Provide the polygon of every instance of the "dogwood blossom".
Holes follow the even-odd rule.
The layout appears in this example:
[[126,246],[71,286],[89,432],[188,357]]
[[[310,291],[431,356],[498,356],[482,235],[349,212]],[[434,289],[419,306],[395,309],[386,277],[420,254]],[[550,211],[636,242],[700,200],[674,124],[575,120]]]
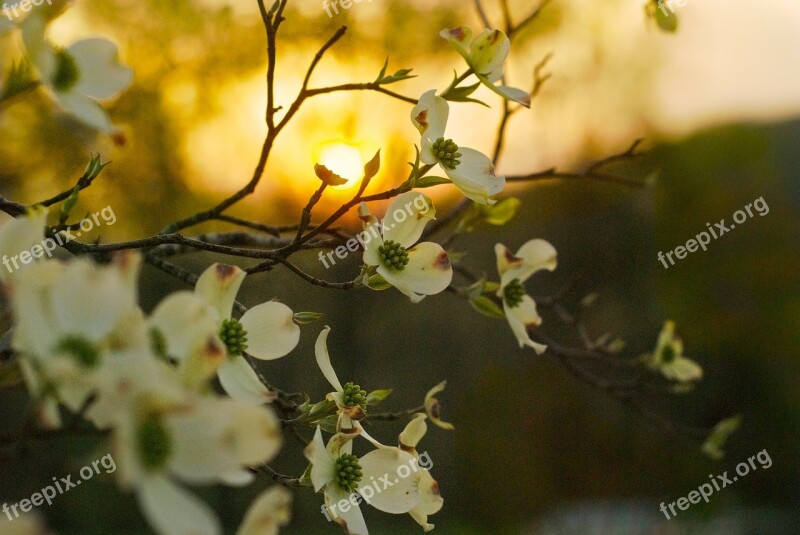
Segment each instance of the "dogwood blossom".
[[495,166],[489,158],[477,150],[456,145],[454,141],[444,137],[449,115],[449,104],[444,98],[437,96],[434,89],[423,94],[410,114],[412,122],[421,134],[421,149],[420,158],[422,162],[429,165],[438,164],[453,183],[469,198],[481,204],[494,204],[492,197],[500,193],[505,186],[505,177],[495,175]]
[[702,379],[703,369],[693,361],[683,355],[683,344],[681,339],[675,336],[675,323],[669,319],[664,325],[659,335],[655,350],[647,360],[650,367],[659,371],[665,378],[682,383],[686,383]]
[[[438,244],[431,242],[418,242],[428,221],[434,218],[435,210],[430,199],[422,194],[425,201],[425,210],[420,209],[414,201],[422,195],[416,192],[408,192],[397,197],[389,206],[382,224],[373,216],[366,204],[362,203],[359,210],[359,216],[365,224],[364,236],[370,236],[369,241],[365,241],[363,257],[364,264],[374,269],[389,284],[408,296],[414,304],[420,301],[426,296],[439,293],[445,290],[450,284],[453,272],[446,251]],[[402,220],[396,216],[401,213],[405,214]]]
[[118,411],[112,437],[114,457],[117,461],[119,482],[123,489],[133,491],[147,519],[156,531],[165,535],[218,535],[222,532],[218,519],[210,508],[178,484],[177,480],[194,485],[223,484],[240,486],[249,483],[254,476],[243,467],[258,465],[272,458],[281,445],[280,422],[270,409],[225,398],[199,397],[189,393],[179,402],[163,396],[161,392],[153,391],[139,397],[124,410]]
[[534,342],[528,334],[528,327],[540,325],[542,320],[537,311],[536,304],[532,298],[526,294],[523,283],[536,272],[544,269],[552,271],[557,267],[556,250],[549,242],[539,239],[527,241],[515,254],[511,254],[508,248],[502,244],[496,244],[495,249],[498,271],[501,277],[500,286],[496,295],[502,299],[504,312],[511,328],[521,348],[527,346],[533,348],[539,355],[546,351],[547,346]]
[[[325,506],[331,518],[343,527],[349,535],[369,535],[358,501],[350,502],[350,498],[357,489],[363,476],[358,457],[352,455],[352,441],[358,434],[358,430],[348,433],[338,433],[331,438],[326,446],[323,440],[320,427],[317,427],[314,437],[303,452],[311,465],[310,476],[315,492],[323,492]],[[349,502],[350,506],[337,508],[333,505],[343,501]]]
[[361,389],[359,385],[349,382],[342,386],[331,363],[329,352],[327,346],[327,338],[330,332],[330,327],[326,326],[318,337],[315,346],[315,354],[317,363],[324,376],[335,390],[327,395],[326,399],[336,402],[338,416],[337,429],[342,430],[349,430],[354,427],[353,420],[360,420],[366,417],[367,401],[367,392]]
[[85,124],[101,132],[111,135],[115,134],[116,130],[96,99],[110,99],[115,97],[132,83],[132,71],[119,63],[117,46],[106,38],[91,38],[78,41],[66,48],[59,48],[49,43],[45,37],[47,21],[44,16],[37,12],[28,16],[22,24],[23,39],[27,54],[39,74],[42,83],[50,92],[58,104],[69,113]]
[[273,397],[244,357],[245,352],[259,360],[273,360],[284,356],[294,349],[299,341],[300,329],[294,322],[292,310],[285,305],[274,301],[261,304],[249,309],[239,320],[232,318],[232,310],[236,295],[246,275],[244,271],[234,266],[216,263],[209,267],[199,278],[195,287],[195,293],[211,305],[216,314],[220,337],[227,350],[228,357],[217,369],[219,379],[226,392],[233,397],[256,404],[272,401]]
[[399,470],[403,465],[408,468],[406,477],[399,477],[389,486],[385,485],[382,491],[364,500],[380,511],[392,514],[409,514],[427,533],[435,527],[427,522],[428,516],[436,513],[442,508],[444,501],[439,492],[438,484],[427,469],[419,464],[419,456],[416,447],[427,432],[426,415],[418,412],[399,436],[399,447],[392,447],[384,445],[374,439],[359,425],[360,434],[377,448],[361,457],[359,462],[363,472],[363,480],[385,480],[388,473],[402,476]]
[[504,65],[510,50],[510,40],[504,32],[498,29],[492,30],[486,29],[470,42],[473,34],[472,30],[467,27],[442,30],[440,36],[449,42],[466,61],[473,72],[486,87],[504,98],[518,103],[526,107],[530,107],[531,98],[529,93],[523,90],[503,85],[495,85],[504,75]]

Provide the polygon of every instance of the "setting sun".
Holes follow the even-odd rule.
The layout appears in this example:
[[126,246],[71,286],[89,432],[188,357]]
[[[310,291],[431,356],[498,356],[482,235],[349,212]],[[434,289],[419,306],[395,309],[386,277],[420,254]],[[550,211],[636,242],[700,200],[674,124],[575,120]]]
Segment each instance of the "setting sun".
[[348,189],[353,187],[358,184],[358,179],[362,176],[364,163],[360,152],[354,147],[345,143],[340,142],[336,142],[325,145],[320,152],[319,162],[338,175],[348,180],[346,184],[337,187],[340,189]]

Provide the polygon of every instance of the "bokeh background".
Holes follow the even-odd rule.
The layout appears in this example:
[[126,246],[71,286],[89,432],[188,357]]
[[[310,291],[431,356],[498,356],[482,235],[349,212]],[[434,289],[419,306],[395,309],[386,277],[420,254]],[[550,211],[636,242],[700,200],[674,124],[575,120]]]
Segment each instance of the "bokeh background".
[[[506,190],[525,201],[514,220],[502,229],[480,227],[450,244],[473,271],[495,276],[493,245],[499,241],[514,249],[532,237],[550,240],[560,253],[557,272],[534,276],[528,287],[533,295],[549,295],[583,273],[567,304],[574,308],[590,292],[600,296],[584,316],[591,333],[619,332],[631,356],[651,350],[664,319],[675,319],[689,355],[704,367],[707,377],[693,393],[660,401],[651,407],[678,422],[707,427],[728,416],[742,414],[742,428],[731,438],[725,459],[715,462],[701,455],[698,443],[648,422],[571,375],[551,356],[519,350],[505,321],[483,317],[448,292],[414,305],[397,292],[340,291],[309,287],[280,268],[248,279],[242,299],[247,306],[276,297],[294,309],[324,312],[323,321],[304,328],[300,346],[287,358],[265,364],[262,370],[276,384],[321,398],[329,389],[314,363],[313,342],[324,323],[333,327],[330,343],[335,368],[368,389],[395,388],[384,408],[396,410],[418,405],[429,387],[447,378],[443,415],[457,426],[453,434],[432,426],[421,448],[431,455],[446,507],[432,518],[438,534],[797,533],[800,498],[799,374],[800,162],[800,78],[794,68],[800,46],[800,6],[789,1],[691,0],[679,10],[679,33],[667,36],[645,19],[643,0],[555,0],[514,43],[508,69],[511,85],[529,87],[533,67],[550,51],[552,76],[530,110],[514,115],[499,172],[512,174],[549,168],[579,169],[644,137],[652,153],[619,171],[635,178],[651,177],[651,187],[641,189],[584,181],[554,181]],[[92,151],[113,162],[80,201],[87,212],[112,205],[118,223],[100,230],[102,241],[151,235],[170,222],[211,205],[249,180],[264,135],[264,36],[255,1],[238,0],[86,0],[55,22],[51,36],[62,45],[95,33],[116,39],[136,84],[108,108],[128,139],[122,147],[94,134],[52,108],[44,95],[28,95],[0,113],[0,195],[33,203],[73,184]],[[280,43],[276,95],[281,104],[290,102],[316,49],[343,23],[350,31],[318,67],[312,86],[373,80],[388,55],[389,71],[412,66],[419,77],[391,88],[410,96],[447,85],[461,60],[437,35],[442,28],[480,24],[470,1],[364,0],[330,19],[317,1],[290,1]],[[277,144],[259,190],[233,213],[269,223],[293,223],[316,185],[312,165],[321,158],[343,166],[354,153],[365,159],[382,148],[383,166],[374,190],[402,181],[416,140],[407,105],[376,94],[344,93],[312,99]],[[81,436],[31,442],[0,458],[0,501],[15,502],[106,452],[103,445]],[[108,475],[61,497],[43,512],[59,534],[149,533],[131,497],[119,493]],[[773,461],[669,522],[657,509],[765,448]],[[770,212],[754,218],[666,271],[656,258],[761,196]],[[454,104],[449,129],[464,144],[490,152],[500,111],[498,100],[483,92],[492,109]],[[321,497],[300,489],[288,533],[336,533],[320,513]],[[199,489],[233,531],[257,488],[243,491]],[[22,426],[26,397],[17,391],[0,393],[0,425],[6,434]],[[378,534],[416,533],[419,529],[409,517],[392,517],[364,508],[370,530]],[[329,280],[351,280],[358,272],[356,257],[327,270],[310,254],[298,257],[304,269]],[[146,268],[141,289],[146,308],[181,284]],[[288,441],[275,466],[284,473],[299,474],[305,466],[298,444]],[[556,316],[544,310],[544,331],[562,340],[577,343]],[[326,213],[353,194],[347,187],[327,193],[317,212]],[[448,186],[431,190],[441,214],[459,198]],[[392,443],[403,422],[371,425],[375,437]],[[19,53],[15,35],[2,39],[0,59],[6,66]],[[180,263],[198,273],[217,258],[194,253]],[[537,5],[527,1],[509,2],[518,21]],[[485,1],[490,18],[500,20],[492,0]],[[194,231],[227,229],[209,224]]]

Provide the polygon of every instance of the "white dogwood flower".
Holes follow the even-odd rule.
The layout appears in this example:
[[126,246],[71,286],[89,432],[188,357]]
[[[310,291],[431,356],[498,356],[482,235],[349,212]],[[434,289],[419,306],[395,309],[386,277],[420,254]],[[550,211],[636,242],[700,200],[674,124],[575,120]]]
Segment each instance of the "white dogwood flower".
[[256,404],[272,401],[273,396],[259,379],[256,373],[244,357],[245,352],[259,360],[273,360],[284,356],[294,349],[299,341],[300,329],[294,322],[292,310],[284,304],[272,301],[251,308],[238,320],[231,317],[235,298],[247,273],[235,266],[215,263],[200,276],[195,287],[195,293],[211,305],[217,314],[220,338],[227,349],[228,358],[217,369],[219,379],[226,392],[234,398]]
[[362,436],[377,448],[359,459],[363,474],[362,480],[382,482],[380,492],[366,493],[367,488],[362,488],[361,493],[367,503],[379,510],[391,514],[409,514],[427,533],[435,527],[427,522],[428,516],[436,513],[442,508],[444,501],[440,494],[438,484],[427,469],[419,464],[420,457],[415,448],[427,432],[426,415],[418,412],[399,436],[399,447],[386,446],[377,441],[356,423],[357,428]]
[[317,363],[324,376],[335,390],[327,395],[326,399],[336,402],[338,418],[337,429],[342,430],[349,430],[353,428],[353,420],[360,420],[366,417],[367,401],[367,394],[359,385],[349,382],[342,386],[331,363],[329,352],[327,346],[327,338],[330,332],[330,327],[326,325],[316,340],[315,353]]
[[23,39],[28,56],[39,74],[42,84],[51,92],[57,103],[69,113],[85,124],[101,132],[111,135],[117,133],[108,117],[97,101],[114,98],[132,83],[132,71],[120,64],[117,46],[106,38],[91,38],[78,41],[66,48],[58,48],[47,41],[45,37],[47,22],[44,17],[34,12],[22,24]]
[[[365,230],[362,234],[370,239],[365,240],[363,260],[367,266],[374,267],[379,275],[389,284],[408,296],[414,304],[420,301],[426,296],[440,293],[448,287],[452,279],[452,270],[447,253],[440,245],[432,242],[418,242],[428,221],[434,218],[435,210],[429,198],[417,192],[408,192],[395,198],[388,208],[382,222],[373,217],[366,204],[362,203],[358,214],[365,223]],[[424,199],[424,208],[420,208],[414,201],[420,198]]]
[[136,296],[124,274],[117,265],[99,266],[86,259],[76,259],[67,264],[56,261],[40,262],[16,276],[12,286],[12,304],[17,323],[12,342],[13,346],[39,375],[39,381],[30,381],[29,386],[34,394],[42,394],[42,386],[56,387],[58,399],[73,411],[78,411],[87,398],[103,380],[104,364],[109,355],[135,348],[146,348],[143,322],[136,301]]
[[180,486],[177,481],[193,485],[225,484],[239,486],[249,484],[254,477],[245,467],[262,464],[274,456],[281,444],[280,422],[270,409],[251,405],[228,398],[198,397],[188,393],[180,403],[157,392],[143,393],[124,411],[118,411],[112,434],[113,455],[119,467],[117,471],[119,482],[123,489],[133,491],[147,520],[157,532],[166,535],[220,535],[222,530],[214,512],[203,502]]
[[531,98],[529,93],[523,90],[503,85],[495,85],[504,75],[504,65],[510,50],[510,40],[504,32],[498,29],[492,30],[486,29],[470,42],[473,32],[469,27],[460,27],[441,31],[440,36],[449,42],[466,61],[473,72],[486,87],[504,98],[518,103],[526,107],[530,107]]
[[557,253],[553,246],[545,240],[535,239],[527,242],[515,254],[511,254],[508,248],[502,244],[496,244],[495,249],[498,271],[501,277],[500,285],[497,296],[502,298],[504,312],[511,328],[521,348],[527,346],[533,348],[539,355],[546,351],[547,346],[534,342],[527,331],[529,327],[540,325],[542,320],[537,311],[536,304],[532,298],[526,294],[523,283],[536,272],[545,269],[553,272],[557,265]]
[[675,323],[669,319],[664,325],[659,335],[655,349],[647,361],[650,367],[659,371],[665,378],[682,383],[687,383],[701,379],[703,375],[703,369],[696,363],[683,355],[683,341],[675,335]]
[[362,513],[356,500],[350,501],[361,481],[363,476],[359,460],[352,452],[352,440],[358,433],[357,429],[352,433],[338,433],[331,438],[326,446],[323,440],[320,427],[318,425],[313,439],[303,451],[311,465],[310,476],[315,492],[323,492],[325,506],[331,518],[343,527],[346,533],[353,535],[369,535]]
[[469,198],[481,204],[494,204],[492,197],[500,193],[505,186],[505,177],[495,175],[495,166],[487,156],[476,150],[457,146],[453,140],[444,138],[449,114],[449,104],[444,98],[437,96],[434,89],[423,94],[411,113],[411,120],[421,135],[421,149],[420,158],[423,163],[430,165],[439,164],[451,181]]

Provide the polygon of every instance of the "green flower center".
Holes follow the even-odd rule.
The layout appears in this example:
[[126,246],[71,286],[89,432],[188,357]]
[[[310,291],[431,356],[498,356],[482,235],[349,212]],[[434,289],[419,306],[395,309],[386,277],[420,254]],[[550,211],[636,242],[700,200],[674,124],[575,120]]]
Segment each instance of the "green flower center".
[[223,321],[220,331],[220,338],[227,348],[230,357],[241,356],[243,352],[247,349],[247,332],[239,321],[235,319],[229,319]]
[[56,67],[51,82],[53,86],[56,90],[64,92],[68,91],[74,87],[80,78],[80,71],[74,57],[66,51],[62,49],[56,53]]
[[452,139],[446,139],[440,136],[434,143],[432,149],[435,156],[442,165],[448,169],[454,170],[459,165],[460,161],[459,158],[463,156],[459,151],[458,145],[454,143]]
[[160,468],[164,466],[172,453],[172,441],[168,431],[157,416],[151,415],[141,422],[137,430],[136,439],[137,448],[142,465],[147,469],[152,471]]
[[349,382],[344,385],[343,392],[343,402],[346,407],[352,407],[359,406],[365,411],[367,407],[367,392],[361,389],[361,387],[351,382]]
[[526,294],[525,289],[522,285],[519,279],[514,279],[506,285],[503,291],[504,298],[507,304],[510,308],[514,308],[520,305],[523,299]]
[[86,369],[95,368],[100,362],[101,358],[101,354],[98,348],[90,341],[80,336],[75,336],[71,335],[61,339],[56,346],[56,351],[67,354],[72,357]]
[[408,253],[404,247],[398,243],[391,240],[388,240],[378,247],[378,255],[382,263],[390,270],[402,271],[409,262]]
[[340,487],[346,492],[355,492],[362,477],[362,469],[356,456],[351,454],[342,454],[336,461],[335,471],[336,477],[336,481]]
[[662,348],[660,357],[663,364],[669,364],[673,362],[677,357],[676,351],[672,345],[667,345]]

